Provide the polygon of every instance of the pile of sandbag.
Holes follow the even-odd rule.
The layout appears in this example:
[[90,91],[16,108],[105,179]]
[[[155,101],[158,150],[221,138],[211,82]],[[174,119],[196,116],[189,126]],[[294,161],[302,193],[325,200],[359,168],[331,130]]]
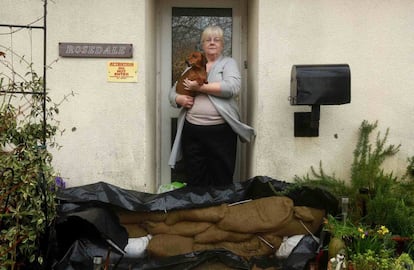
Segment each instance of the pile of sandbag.
[[303,234],[315,234],[322,224],[325,210],[302,206],[295,206],[293,202],[289,197],[281,196],[271,196],[234,204],[223,204],[215,206],[191,209],[175,210],[168,212],[155,211],[151,212],[136,212],[122,211],[118,212],[120,223],[127,229],[130,238],[152,235],[147,248],[147,255],[154,257],[167,257],[205,250],[220,249],[224,248],[240,256],[247,258],[274,254],[280,246],[284,237]]

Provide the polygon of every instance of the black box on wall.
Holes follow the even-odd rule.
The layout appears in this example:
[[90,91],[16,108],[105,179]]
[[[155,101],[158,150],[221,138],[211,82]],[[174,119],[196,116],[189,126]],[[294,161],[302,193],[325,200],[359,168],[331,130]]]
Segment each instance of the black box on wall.
[[350,69],[348,64],[335,64],[331,65],[292,65],[291,78],[290,101],[291,105],[336,105],[350,103],[351,99],[350,87],[351,87]]

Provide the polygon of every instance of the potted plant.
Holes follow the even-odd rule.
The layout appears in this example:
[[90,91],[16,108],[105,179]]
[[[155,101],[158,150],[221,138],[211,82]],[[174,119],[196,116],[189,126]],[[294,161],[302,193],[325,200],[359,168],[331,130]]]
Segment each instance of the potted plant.
[[338,220],[329,214],[324,227],[324,228],[330,232],[332,236],[329,246],[329,256],[330,260],[335,257],[338,252],[344,250],[348,266],[354,269],[362,269],[366,270],[375,269],[393,269],[391,267],[394,261],[395,245],[391,238],[391,233],[384,225],[372,227],[361,224],[356,225],[348,221],[342,221]]
[[344,220],[339,220],[331,215],[328,215],[324,220],[324,225],[323,229],[329,233],[330,237],[328,248],[328,259],[335,257],[338,252],[342,249],[346,249],[345,239],[354,233],[354,229],[352,225],[348,221]]

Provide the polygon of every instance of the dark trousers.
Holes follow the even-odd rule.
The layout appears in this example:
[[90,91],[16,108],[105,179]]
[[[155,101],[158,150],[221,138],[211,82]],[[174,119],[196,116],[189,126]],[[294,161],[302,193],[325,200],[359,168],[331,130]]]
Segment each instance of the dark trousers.
[[185,121],[182,137],[183,155],[187,177],[187,186],[225,186],[233,183],[233,177],[235,166],[237,146],[237,135],[228,124],[223,124],[206,126],[200,125],[195,125]]

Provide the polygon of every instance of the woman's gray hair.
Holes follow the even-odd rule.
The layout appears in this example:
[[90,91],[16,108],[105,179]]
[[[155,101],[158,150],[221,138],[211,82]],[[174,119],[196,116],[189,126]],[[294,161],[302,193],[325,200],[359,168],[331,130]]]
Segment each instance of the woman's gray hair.
[[223,43],[223,37],[224,33],[222,28],[219,26],[207,26],[202,33],[200,42],[203,43],[207,38],[212,36],[220,38]]

